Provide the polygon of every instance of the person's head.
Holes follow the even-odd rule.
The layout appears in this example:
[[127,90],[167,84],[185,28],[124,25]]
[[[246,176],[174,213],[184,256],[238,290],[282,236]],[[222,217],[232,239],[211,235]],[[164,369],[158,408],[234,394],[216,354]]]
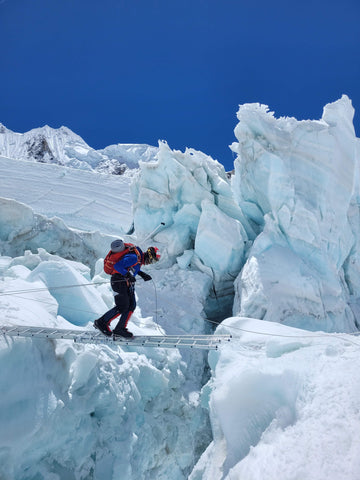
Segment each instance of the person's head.
[[155,263],[159,261],[161,256],[160,256],[158,248],[154,247],[149,247],[144,254],[144,264],[147,265]]
[[111,244],[111,250],[113,253],[117,253],[122,251],[126,248],[125,247],[124,243],[122,239],[116,239],[118,240],[114,240]]

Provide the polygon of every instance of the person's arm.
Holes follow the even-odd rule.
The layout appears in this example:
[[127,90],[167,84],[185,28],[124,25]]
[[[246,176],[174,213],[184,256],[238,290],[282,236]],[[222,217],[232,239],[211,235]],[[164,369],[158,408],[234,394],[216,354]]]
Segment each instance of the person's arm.
[[141,269],[138,273],[139,276],[145,281],[153,280],[152,279],[152,277],[148,274],[144,272],[141,271]]
[[135,270],[135,274],[137,273],[136,271],[138,267],[138,259],[136,254],[129,253],[131,254],[127,254],[116,263],[113,268],[119,273],[125,276],[129,271],[133,266]]

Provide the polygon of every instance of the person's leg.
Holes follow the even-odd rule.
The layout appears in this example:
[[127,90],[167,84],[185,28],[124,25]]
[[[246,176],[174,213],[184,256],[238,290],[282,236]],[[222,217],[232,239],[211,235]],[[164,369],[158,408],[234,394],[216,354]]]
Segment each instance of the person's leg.
[[120,334],[127,330],[126,328],[129,321],[136,307],[136,301],[134,288],[135,287],[131,286],[128,289],[128,307],[125,311],[124,309],[123,312],[118,323],[113,331],[114,334]]
[[130,287],[129,290],[129,312],[126,318],[125,323],[125,328],[127,328],[128,323],[134,311],[135,311],[136,305],[135,289]]
[[118,295],[115,297],[115,301],[116,305],[121,313],[121,315],[119,321],[114,330],[117,330],[125,328],[126,320],[129,314],[131,301],[130,303],[131,298],[128,286],[124,291],[122,295]]
[[128,312],[129,308],[130,301],[128,293],[128,289],[125,283],[119,283],[117,290],[117,294],[114,298],[115,306],[94,322],[95,326],[100,329],[103,333],[111,335],[112,331],[110,327],[111,322],[119,316],[123,311]]
[[112,333],[110,326],[111,321],[113,320],[120,315],[120,313],[117,306],[115,306],[107,312],[102,316],[94,321],[94,326],[106,335],[111,335]]
[[117,318],[121,313],[121,312],[116,304],[114,307],[103,315],[101,322],[105,325],[107,329],[111,332],[110,326],[111,322]]

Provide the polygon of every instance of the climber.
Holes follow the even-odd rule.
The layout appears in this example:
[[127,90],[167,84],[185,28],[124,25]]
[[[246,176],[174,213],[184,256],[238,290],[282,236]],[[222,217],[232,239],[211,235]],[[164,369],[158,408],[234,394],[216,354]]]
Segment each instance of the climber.
[[[125,243],[120,238],[111,243],[111,249],[104,260],[104,271],[111,276],[111,286],[115,294],[115,306],[99,318],[94,321],[94,327],[101,331],[105,336],[118,335],[127,338],[132,338],[133,334],[127,329],[128,322],[136,307],[135,289],[136,275],[138,275],[145,281],[150,281],[152,277],[146,273],[140,270],[142,265],[148,265],[159,261],[160,257],[159,250],[155,247],[150,247],[144,252],[138,247],[132,244]],[[121,314],[119,321],[113,331],[110,328],[111,322]]]

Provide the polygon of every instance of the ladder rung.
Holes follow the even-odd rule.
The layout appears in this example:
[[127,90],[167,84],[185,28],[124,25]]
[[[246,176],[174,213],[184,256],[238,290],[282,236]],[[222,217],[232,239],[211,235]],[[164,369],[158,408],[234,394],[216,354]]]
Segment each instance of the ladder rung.
[[132,346],[141,346],[171,348],[193,348],[209,350],[218,349],[218,345],[223,341],[230,341],[231,335],[211,336],[213,335],[170,335],[162,336],[158,335],[140,336],[136,336],[130,340],[120,337],[106,337],[97,331],[93,332],[89,330],[80,330],[58,329],[41,327],[19,326],[0,326],[0,332],[9,336],[37,337],[41,338],[70,339],[77,343],[86,343],[105,344],[115,346],[121,345]]

